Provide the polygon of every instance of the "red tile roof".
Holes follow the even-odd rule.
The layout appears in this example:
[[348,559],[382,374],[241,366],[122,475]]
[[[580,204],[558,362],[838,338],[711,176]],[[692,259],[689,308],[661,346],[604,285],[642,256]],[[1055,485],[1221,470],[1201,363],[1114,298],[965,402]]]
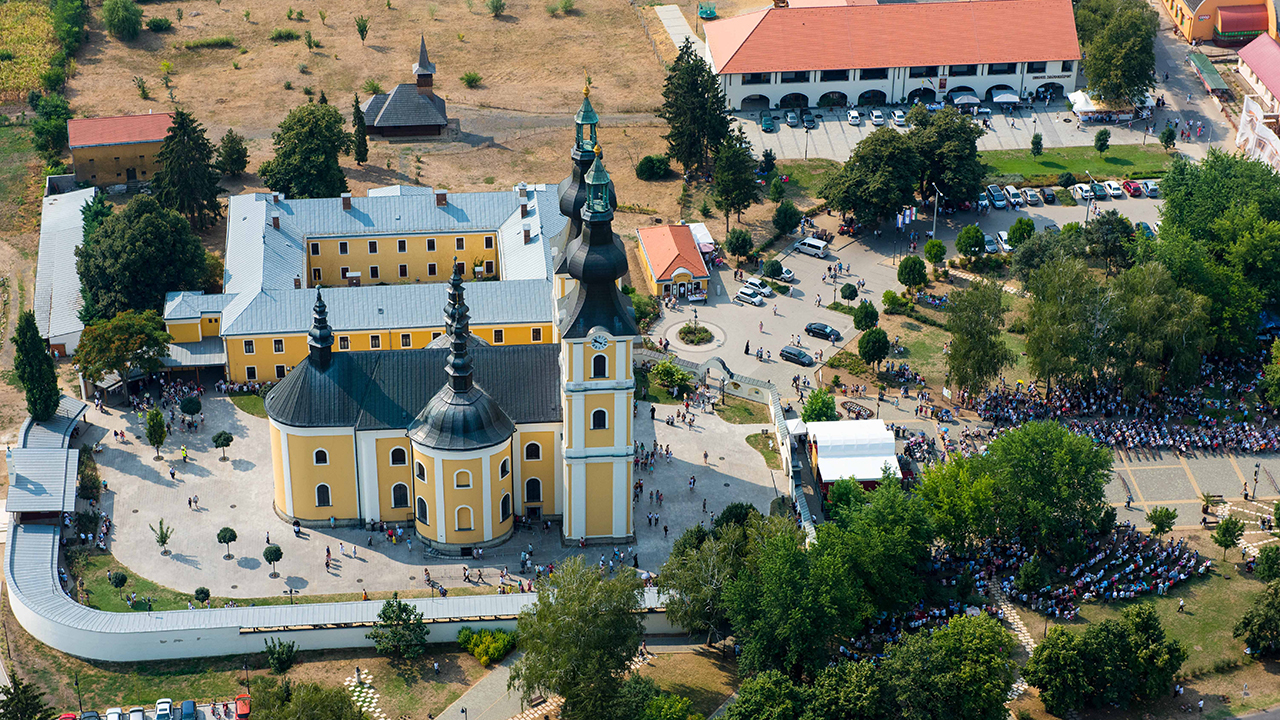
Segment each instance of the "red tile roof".
[[1223,7],[1218,7],[1219,21],[1219,32],[1226,33],[1258,31],[1267,31],[1269,22],[1268,12],[1265,5],[1260,4],[1256,5],[1243,5]]
[[771,8],[705,24],[707,42],[717,73],[740,73],[978,64],[1035,61],[1074,60],[1081,58],[1071,0],[982,0],[971,2],[944,2],[826,7]]
[[172,122],[173,113],[156,113],[142,115],[84,118],[75,118],[68,121],[69,147],[73,149],[85,147],[163,141]]
[[637,231],[644,256],[657,282],[669,281],[676,270],[682,268],[688,270],[694,278],[705,278],[709,275],[691,230],[688,225],[668,225],[644,228]]
[[1264,33],[1239,50],[1238,55],[1241,61],[1255,74],[1270,93],[1275,97],[1280,98],[1280,43]]

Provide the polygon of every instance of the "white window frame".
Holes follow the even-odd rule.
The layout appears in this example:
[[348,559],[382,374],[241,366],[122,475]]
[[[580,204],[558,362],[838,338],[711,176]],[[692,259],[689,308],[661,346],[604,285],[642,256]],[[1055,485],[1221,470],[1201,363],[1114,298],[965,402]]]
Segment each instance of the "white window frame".
[[[542,460],[542,449],[541,444],[535,441],[530,441],[524,445],[524,461],[538,461]],[[537,458],[529,458],[529,447],[537,447]]]
[[247,339],[243,341],[243,348],[244,354],[248,355],[252,355],[256,354],[256,345],[254,339]]
[[[592,370],[591,379],[608,379],[609,363],[609,359],[607,355],[603,353],[597,353],[592,356],[592,363],[591,368]],[[596,368],[597,360],[601,359],[603,360],[604,374],[596,374]]]
[[[453,478],[453,485],[454,489],[470,489],[474,486],[473,482],[472,473],[466,469],[460,469],[455,472]],[[464,486],[458,484],[459,475],[464,473],[468,476],[468,485]]]
[[[608,410],[602,408],[598,408],[592,411],[589,429],[594,430],[609,430],[609,425]],[[597,427],[595,421],[596,413],[603,413],[605,418],[604,426]]]
[[499,475],[500,479],[506,478],[511,472],[511,462],[510,458],[503,458],[500,463]]
[[[326,483],[319,483],[315,486],[314,493],[314,498],[316,507],[333,507],[332,488]],[[325,488],[329,502],[326,504],[321,504],[319,496],[319,492],[321,488]]]
[[[326,448],[317,448],[313,450],[313,464],[317,466],[329,466],[329,454]],[[324,458],[323,462],[320,461],[319,456],[320,452],[324,454]]]
[[[407,484],[402,482],[394,483],[391,489],[392,507],[394,509],[401,509],[411,507],[410,502],[411,493]],[[405,505],[396,505],[395,501],[396,491],[397,488],[404,488],[405,496]]]
[[[532,477],[525,480],[524,489],[525,503],[539,503],[543,502],[544,493],[542,481],[536,477]],[[537,482],[539,485],[539,499],[531,499],[529,491],[529,482]]]
[[[474,530],[475,516],[474,510],[468,505],[459,505],[455,510],[455,531],[461,532]],[[461,527],[460,520],[460,513],[462,509],[466,509],[469,514],[469,519],[470,525],[465,528]]]
[[[391,449],[389,453],[389,464],[394,467],[407,466],[409,455],[408,450],[402,446],[396,446]],[[404,452],[404,461],[399,463],[395,462],[395,453],[397,450]]]

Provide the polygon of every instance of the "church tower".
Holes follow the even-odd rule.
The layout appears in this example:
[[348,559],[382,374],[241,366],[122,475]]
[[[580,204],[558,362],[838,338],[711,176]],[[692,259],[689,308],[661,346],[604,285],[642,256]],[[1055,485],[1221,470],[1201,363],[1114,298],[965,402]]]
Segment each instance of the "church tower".
[[[599,118],[590,101],[590,85],[584,85],[583,92],[584,98],[581,106],[575,117],[575,142],[571,153],[572,169],[569,181],[561,190],[559,201],[560,213],[570,220],[565,237],[569,244],[580,235],[582,230],[582,212],[588,196],[588,189],[585,178],[596,159],[599,148],[597,133]],[[556,298],[563,297],[572,289],[573,283],[567,268],[568,252],[567,247],[556,266]],[[610,178],[608,187],[610,209],[617,210],[616,194]]]
[[413,70],[418,95],[434,96],[433,77],[436,71],[435,65],[429,60],[427,49],[425,45],[425,36],[421,36],[418,62],[414,63]]
[[612,228],[615,202],[612,185],[597,146],[591,154],[592,163],[582,177],[583,201],[579,217],[581,230],[566,248],[564,266],[574,285],[560,301],[558,327],[562,348],[563,402],[565,422],[564,459],[564,531],[566,541],[620,542],[633,537],[631,461],[632,457],[634,377],[632,371],[632,343],[639,334],[629,300],[620,292],[617,281],[627,273],[627,256]]

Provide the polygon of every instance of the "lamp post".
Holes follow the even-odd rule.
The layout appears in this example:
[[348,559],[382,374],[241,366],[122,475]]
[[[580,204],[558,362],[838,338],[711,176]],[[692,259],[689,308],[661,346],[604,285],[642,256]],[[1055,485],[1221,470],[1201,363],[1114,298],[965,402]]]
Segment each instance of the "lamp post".
[[1260,462],[1255,464],[1255,468],[1253,480],[1254,485],[1253,490],[1253,497],[1256,503],[1257,491],[1257,486],[1259,478]]
[[247,661],[245,661],[242,666],[245,675],[244,684],[246,688],[249,686],[249,679]]
[[940,211],[940,200],[943,195],[936,185],[936,183],[931,182],[932,187],[935,189],[935,213],[933,221],[933,229],[931,235],[931,239],[936,238],[936,231],[938,215]]
[[83,718],[83,705],[79,682],[79,674],[77,670],[75,677],[74,685],[76,691],[80,714]]

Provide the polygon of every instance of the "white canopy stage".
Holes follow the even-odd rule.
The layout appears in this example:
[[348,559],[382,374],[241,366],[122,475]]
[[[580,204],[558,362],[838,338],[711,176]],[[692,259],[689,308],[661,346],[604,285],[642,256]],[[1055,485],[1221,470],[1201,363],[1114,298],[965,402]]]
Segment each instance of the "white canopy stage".
[[853,479],[863,483],[875,483],[881,481],[884,466],[888,466],[893,477],[901,477],[896,454],[896,442],[893,434],[881,420],[844,420],[806,423],[810,440],[814,444],[818,477],[825,486],[843,478]]

